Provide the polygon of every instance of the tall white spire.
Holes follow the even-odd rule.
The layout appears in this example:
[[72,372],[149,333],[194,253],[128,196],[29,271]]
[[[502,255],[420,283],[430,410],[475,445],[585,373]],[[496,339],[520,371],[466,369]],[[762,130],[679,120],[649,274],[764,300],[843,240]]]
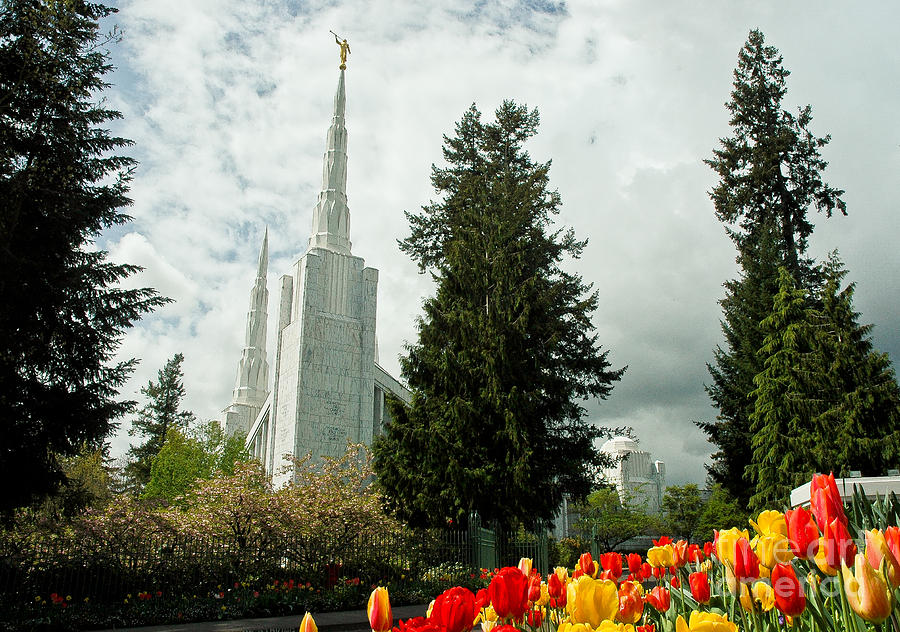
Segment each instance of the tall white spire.
[[246,433],[268,396],[268,363],[266,357],[267,310],[268,294],[266,283],[268,256],[268,238],[266,229],[263,244],[259,255],[257,276],[252,290],[245,335],[245,344],[241,357],[231,405],[226,410],[225,430],[228,435],[238,431]]
[[309,240],[309,247],[326,249],[345,254],[350,254],[349,209],[347,203],[346,189],[347,173],[347,131],[345,125],[345,71],[341,69],[337,90],[334,99],[334,113],[332,122],[327,135],[323,169],[323,183],[317,204],[313,212],[312,233]]

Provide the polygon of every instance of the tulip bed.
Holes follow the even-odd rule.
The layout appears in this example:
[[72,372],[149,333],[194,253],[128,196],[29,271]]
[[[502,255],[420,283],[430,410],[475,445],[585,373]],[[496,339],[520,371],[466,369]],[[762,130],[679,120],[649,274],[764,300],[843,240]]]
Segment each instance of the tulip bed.
[[[852,524],[839,496],[833,475],[816,475],[812,481],[810,510],[764,511],[749,523],[753,530],[735,527],[716,531],[714,541],[699,545],[661,537],[644,556],[605,553],[596,562],[588,552],[582,555],[575,569],[558,568],[544,577],[534,570],[530,559],[521,559],[519,566],[496,569],[487,588],[475,592],[459,585],[445,590],[433,601],[425,616],[393,623],[388,591],[381,586],[372,591],[367,609],[372,632],[465,632],[480,625],[482,632],[714,632],[794,630],[801,631],[900,631],[897,608],[900,597],[900,538],[895,497],[888,517],[895,524],[874,528],[877,516],[854,503]],[[306,615],[300,632],[317,632],[312,616]]]

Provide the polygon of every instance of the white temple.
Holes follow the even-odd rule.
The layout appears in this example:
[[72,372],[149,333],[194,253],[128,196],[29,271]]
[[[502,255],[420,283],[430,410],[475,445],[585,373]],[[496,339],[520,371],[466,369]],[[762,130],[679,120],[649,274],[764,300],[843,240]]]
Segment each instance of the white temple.
[[322,189],[313,213],[312,228],[307,251],[281,279],[277,319],[274,385],[269,391],[265,344],[268,294],[266,288],[268,233],[264,238],[255,285],[252,291],[245,346],[242,353],[232,402],[223,412],[223,424],[227,433],[246,432],[246,444],[253,457],[260,459],[277,486],[292,476],[283,467],[285,453],[301,458],[310,452],[314,458],[343,455],[348,440],[369,444],[381,432],[386,419],[385,392],[409,401],[409,391],[377,364],[376,318],[378,271],[351,253],[349,208],[346,193],[347,169],[347,131],[345,125],[345,72],[342,67],[334,100],[334,116],[327,134]]
[[603,470],[603,477],[617,488],[621,502],[633,505],[642,505],[649,513],[658,514],[661,510],[663,495],[665,491],[665,462],[657,460],[653,462],[649,453],[639,450],[637,442],[629,437],[618,436],[610,439],[601,446],[601,451],[614,459],[614,465]]

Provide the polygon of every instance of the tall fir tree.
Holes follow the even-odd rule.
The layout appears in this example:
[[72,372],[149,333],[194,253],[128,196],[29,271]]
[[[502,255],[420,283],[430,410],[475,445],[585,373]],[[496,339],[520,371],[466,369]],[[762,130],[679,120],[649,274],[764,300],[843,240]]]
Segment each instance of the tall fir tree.
[[113,362],[113,356],[127,327],[164,301],[151,289],[123,289],[120,282],[140,269],[133,265],[111,264],[93,242],[101,230],[130,220],[121,210],[132,202],[126,197],[134,161],[117,153],[132,142],[110,134],[106,126],[121,115],[105,106],[101,94],[108,86],[103,77],[111,70],[106,46],[112,38],[101,34],[97,23],[115,10],[89,1],[7,0],[0,7],[0,275],[0,425],[5,443],[0,455],[0,470],[17,479],[0,493],[0,512],[19,506],[53,490],[63,481],[62,463],[85,446],[97,450],[134,402],[118,401],[118,392],[132,371],[134,361]]
[[169,429],[175,429],[184,432],[195,419],[193,412],[180,410],[181,402],[185,395],[182,370],[183,354],[177,353],[159,370],[156,383],[151,380],[140,391],[148,400],[132,423],[132,428],[128,431],[131,436],[138,435],[146,439],[140,444],[132,446],[128,451],[129,461],[125,471],[130,487],[135,491],[140,491],[150,480],[153,461],[161,451]]
[[816,320],[813,324],[819,355],[819,369],[814,375],[817,397],[821,401],[820,412],[813,421],[815,450],[818,471],[830,471],[847,476],[851,470],[859,471],[865,476],[880,476],[900,464],[900,390],[890,358],[875,349],[870,337],[872,326],[858,324],[859,315],[853,308],[854,283],[841,288],[846,271],[835,253],[823,265],[825,280]]
[[767,338],[758,355],[764,368],[754,379],[757,389],[751,393],[755,411],[750,415],[752,459],[746,468],[755,493],[749,501],[754,511],[787,503],[790,490],[808,480],[814,472],[831,472],[844,476],[855,470],[867,476],[883,475],[900,460],[900,392],[889,357],[876,351],[869,337],[871,325],[858,325],[858,314],[852,309],[853,285],[840,289],[846,272],[834,253],[821,268],[825,281],[818,297],[798,288],[785,268],[780,268],[779,287],[770,315],[761,323]]
[[786,267],[779,268],[778,287],[771,312],[760,324],[766,338],[758,353],[764,369],[753,379],[757,389],[750,393],[754,408],[749,417],[750,425],[752,457],[746,468],[754,492],[750,499],[750,507],[754,512],[783,505],[791,490],[809,478],[816,470],[812,454],[815,446],[810,422],[820,407],[820,401],[814,392],[815,370],[820,367],[811,322],[814,318],[807,292],[797,288]]
[[737,247],[740,278],[726,283],[726,294],[722,301],[724,345],[714,350],[714,362],[708,366],[712,380],[706,389],[719,413],[715,421],[698,423],[718,449],[709,470],[711,480],[745,503],[752,494],[744,468],[752,459],[750,421],[755,406],[749,394],[754,390],[753,379],[763,369],[757,352],[765,340],[759,324],[769,315],[777,289],[777,268],[783,265],[802,289],[814,290],[821,282],[816,265],[805,253],[813,227],[807,216],[811,207],[829,217],[836,211],[847,213],[840,190],[832,188],[821,179],[827,164],[819,153],[830,137],[817,137],[808,130],[812,119],[810,106],[802,107],[795,116],[782,107],[788,73],[776,48],[765,45],[763,34],[754,29],[740,52],[728,108],[732,135],[723,139],[713,158],[706,161],[720,177],[710,194],[717,216],[726,226],[726,232]]
[[598,304],[598,294],[579,277],[560,268],[564,258],[579,256],[587,242],[576,240],[573,230],[550,230],[561,203],[559,193],[548,189],[550,163],[534,163],[522,145],[537,131],[538,112],[506,100],[496,112],[496,121],[485,124],[474,104],[456,125],[456,136],[445,139],[446,168],[433,167],[432,184],[441,198],[417,214],[407,213],[412,232],[400,245],[437,284],[436,295],[424,302],[424,316],[418,320],[418,342],[407,347],[408,356],[401,359],[402,372],[412,391],[412,405],[391,402],[392,421],[373,447],[378,480],[398,513],[415,524],[463,523],[475,511],[483,520],[531,524],[552,518],[565,492],[583,498],[590,489],[593,471],[603,462],[592,443],[602,431],[585,421],[581,398],[605,398],[625,369],[612,369],[599,344],[590,317]]

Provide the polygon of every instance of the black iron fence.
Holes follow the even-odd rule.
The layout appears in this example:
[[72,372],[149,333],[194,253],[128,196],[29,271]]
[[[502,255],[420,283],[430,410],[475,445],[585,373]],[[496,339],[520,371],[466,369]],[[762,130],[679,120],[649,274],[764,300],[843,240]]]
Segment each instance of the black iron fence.
[[474,569],[516,564],[521,557],[533,557],[536,568],[547,573],[547,537],[519,533],[501,534],[476,526],[461,530],[404,530],[383,535],[361,534],[338,538],[326,534],[313,537],[273,537],[239,546],[231,539],[212,537],[156,537],[104,543],[69,541],[46,542],[0,551],[0,593],[16,600],[56,594],[99,602],[122,599],[124,595],[144,592],[188,595],[203,594],[238,584],[262,586],[291,580],[316,587],[331,587],[342,578],[358,578],[362,585],[410,582],[433,569],[455,564]]

